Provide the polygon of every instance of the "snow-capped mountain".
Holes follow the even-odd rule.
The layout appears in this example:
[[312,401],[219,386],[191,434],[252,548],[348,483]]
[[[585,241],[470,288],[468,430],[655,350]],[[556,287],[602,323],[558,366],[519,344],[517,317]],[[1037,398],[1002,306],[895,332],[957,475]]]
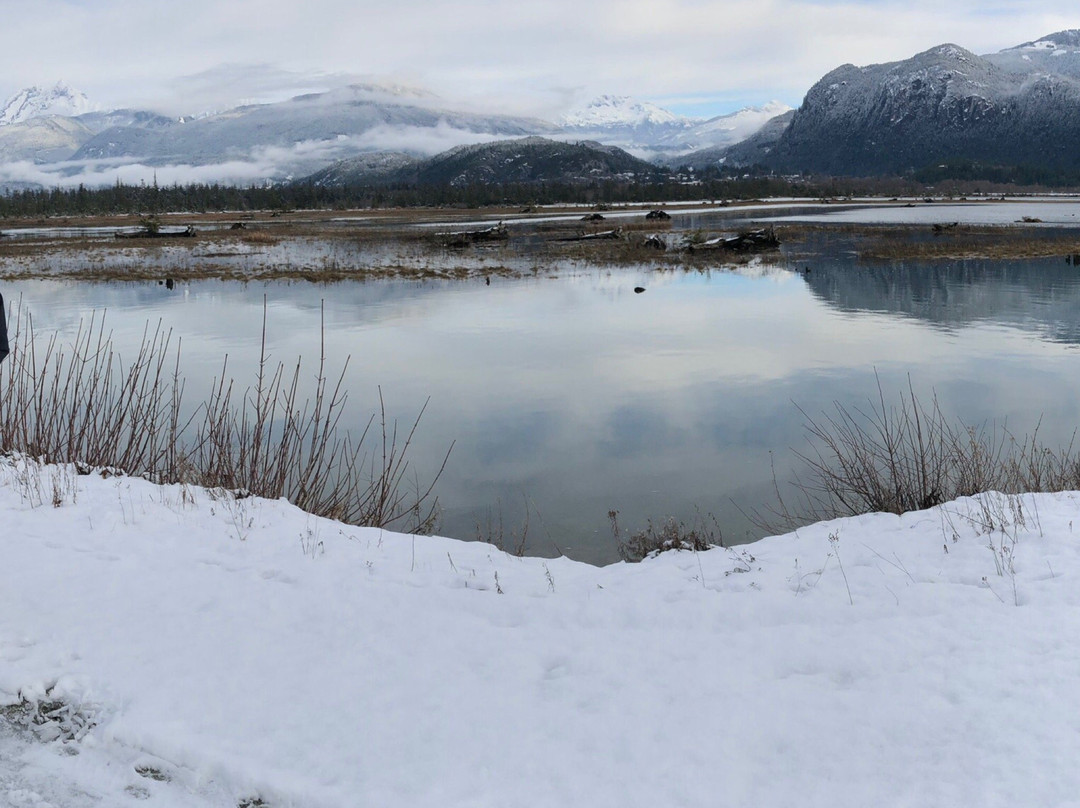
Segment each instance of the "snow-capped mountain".
[[744,140],[757,132],[770,120],[791,110],[790,106],[777,101],[772,101],[760,107],[747,107],[730,114],[714,117],[696,125],[687,133],[688,137],[698,140],[709,145],[728,145]]
[[775,101],[761,107],[749,107],[729,114],[706,119],[679,116],[654,104],[623,96],[604,95],[586,105],[567,114],[561,120],[563,134],[620,146],[638,155],[653,159],[669,157],[704,148],[728,146],[750,137],[771,119],[789,110],[788,106]]
[[602,95],[587,104],[564,115],[560,122],[563,127],[570,129],[597,129],[621,127],[634,128],[677,125],[675,126],[692,126],[692,121],[674,114],[652,103],[639,101],[627,96]]
[[84,93],[70,88],[61,81],[51,88],[43,89],[36,86],[23,89],[8,100],[0,110],[0,126],[24,122],[34,118],[52,115],[71,117],[94,111],[94,107]]
[[991,166],[1008,166],[1045,172],[1080,172],[1080,154],[1074,146],[1080,123],[1080,71],[1076,43],[1080,42],[1080,31],[1067,31],[997,54],[982,57],[954,44],[944,44],[900,62],[860,67],[846,64],[829,73],[810,89],[791,123],[767,158],[770,164],[782,170],[809,170],[833,174],[895,174],[959,161]]
[[302,95],[277,103],[247,105],[203,118],[152,129],[120,126],[106,129],[84,143],[71,158],[79,161],[128,160],[149,165],[208,165],[243,162],[263,169],[271,179],[308,174],[339,160],[367,152],[396,151],[428,156],[457,145],[549,132],[554,127],[541,121],[495,114],[484,115],[440,109],[432,97],[366,86],[355,86]]
[[1014,72],[1029,73],[1035,70],[1080,78],[1080,30],[1066,30],[985,57],[998,66]]

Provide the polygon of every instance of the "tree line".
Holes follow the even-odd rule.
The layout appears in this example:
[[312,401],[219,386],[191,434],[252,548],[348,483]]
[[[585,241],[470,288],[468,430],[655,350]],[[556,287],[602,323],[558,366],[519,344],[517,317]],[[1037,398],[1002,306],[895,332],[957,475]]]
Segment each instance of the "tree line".
[[116,182],[113,186],[14,190],[0,196],[0,218],[51,217],[134,214],[149,215],[167,212],[234,212],[406,207],[475,207],[568,204],[622,204],[664,201],[739,200],[787,196],[817,198],[832,198],[856,195],[921,195],[933,191],[939,193],[1017,193],[1024,190],[1038,190],[1045,178],[1032,176],[1033,186],[1025,189],[1007,181],[1018,177],[1004,173],[988,183],[963,170],[951,174],[877,178],[781,177],[762,172],[730,177],[715,171],[693,174],[678,171],[656,181],[609,180],[586,183],[499,183],[462,185],[319,185],[307,181],[245,186],[197,183],[165,186],[142,183],[135,185]]

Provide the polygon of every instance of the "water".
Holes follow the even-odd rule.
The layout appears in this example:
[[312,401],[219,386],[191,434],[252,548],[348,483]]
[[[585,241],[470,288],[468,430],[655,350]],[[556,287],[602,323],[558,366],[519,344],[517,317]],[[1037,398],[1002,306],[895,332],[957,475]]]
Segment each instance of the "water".
[[80,320],[104,309],[117,346],[133,352],[147,323],[160,321],[181,340],[188,400],[200,398],[228,354],[231,372],[246,385],[259,355],[265,297],[270,357],[291,366],[300,355],[311,372],[320,351],[320,310],[325,302],[325,350],[335,368],[348,356],[349,421],[360,426],[371,416],[381,386],[390,413],[408,422],[430,398],[410,457],[422,479],[436,469],[451,441],[455,445],[438,490],[443,509],[439,533],[468,539],[502,520],[504,540],[511,544],[528,514],[527,551],[605,563],[617,558],[606,514],[615,509],[624,528],[639,527],[649,518],[714,516],[728,541],[744,541],[761,535],[745,515],[772,502],[773,470],[783,479],[794,462],[792,450],[805,447],[803,411],[815,415],[837,403],[855,407],[875,395],[878,378],[888,394],[905,389],[909,378],[917,393],[935,392],[944,411],[974,422],[997,418],[1021,433],[1042,418],[1040,433],[1047,442],[1067,441],[1080,419],[1080,271],[1060,259],[1032,261],[863,264],[837,255],[815,262],[809,275],[773,265],[707,273],[578,270],[552,278],[412,282],[384,280],[326,285],[203,281],[167,287],[154,283],[17,282],[2,291],[31,309],[39,333],[54,329],[72,335]]

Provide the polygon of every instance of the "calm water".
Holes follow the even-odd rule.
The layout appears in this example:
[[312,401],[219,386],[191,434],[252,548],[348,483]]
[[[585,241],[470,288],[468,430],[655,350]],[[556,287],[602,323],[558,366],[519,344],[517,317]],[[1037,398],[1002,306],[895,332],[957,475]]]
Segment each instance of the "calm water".
[[318,354],[320,305],[325,300],[327,353],[336,367],[349,355],[350,418],[360,425],[371,415],[380,384],[391,412],[406,421],[431,397],[412,455],[420,475],[435,468],[451,441],[456,444],[439,487],[443,534],[468,538],[501,515],[507,539],[529,511],[528,551],[606,563],[616,558],[606,512],[618,509],[624,528],[672,515],[691,520],[698,511],[716,516],[729,542],[758,537],[743,514],[772,500],[771,462],[783,478],[792,463],[791,449],[806,445],[798,406],[817,414],[835,402],[856,406],[875,393],[875,369],[887,391],[899,391],[909,376],[918,392],[936,391],[944,411],[972,421],[1007,418],[1010,427],[1022,432],[1042,417],[1041,435],[1048,441],[1067,440],[1080,420],[1080,270],[1061,261],[916,263],[867,266],[839,257],[814,263],[810,275],[775,267],[706,274],[585,271],[551,279],[425,283],[385,281],[331,285],[198,282],[167,289],[156,284],[85,284],[38,281],[7,284],[2,291],[33,311],[36,329],[73,333],[79,321],[104,308],[119,349],[134,351],[147,322],[160,321],[182,339],[189,402],[207,390],[226,353],[236,379],[248,383],[259,351],[264,295],[268,306],[268,340],[272,357],[290,364],[301,354],[312,371]]

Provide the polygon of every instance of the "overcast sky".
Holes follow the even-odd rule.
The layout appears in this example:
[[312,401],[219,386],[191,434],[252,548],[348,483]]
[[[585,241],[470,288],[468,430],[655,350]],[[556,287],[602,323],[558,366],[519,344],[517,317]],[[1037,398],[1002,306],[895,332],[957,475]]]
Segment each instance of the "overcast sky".
[[182,0],[0,0],[4,48],[0,52],[0,101],[26,86],[67,81],[103,107],[143,106],[171,113],[199,112],[324,88],[357,78],[394,81],[424,87],[453,103],[549,117],[602,93],[632,95],[686,114],[717,114],[774,99],[797,106],[808,88],[827,71],[845,62],[861,64],[898,60],[947,41],[984,54],[1080,24],[1077,0],[1032,2],[989,0],[866,0],[859,2],[792,0],[543,0],[534,3],[485,0]]

